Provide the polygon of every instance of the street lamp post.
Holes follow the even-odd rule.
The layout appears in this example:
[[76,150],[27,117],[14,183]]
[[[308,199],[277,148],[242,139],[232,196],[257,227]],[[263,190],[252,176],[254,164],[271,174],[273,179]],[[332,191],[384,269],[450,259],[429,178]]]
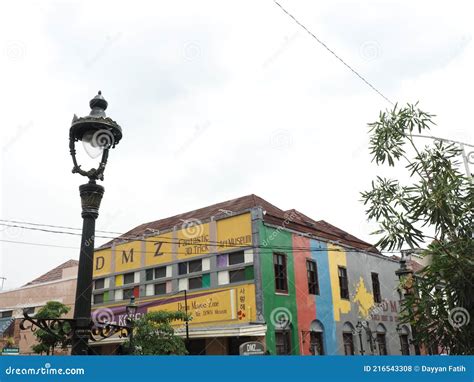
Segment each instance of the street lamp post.
[[[121,338],[130,336],[130,327],[118,325],[111,322],[92,322],[91,317],[91,305],[95,225],[95,221],[98,215],[101,200],[105,189],[95,182],[103,179],[109,151],[122,139],[122,131],[119,125],[105,114],[108,104],[100,92],[90,102],[91,113],[87,116],[78,118],[75,114],[69,132],[69,146],[74,166],[72,171],[88,178],[89,182],[79,187],[82,209],[83,224],[79,262],[74,315],[73,319],[43,318],[36,318],[29,316],[26,309],[23,313],[23,318],[20,322],[20,329],[36,331],[38,328],[52,335],[72,342],[72,355],[87,355],[89,351],[88,340],[99,341],[117,334]],[[86,171],[82,169],[77,160],[75,143],[81,141],[87,151],[87,146],[102,154],[99,165]]]
[[360,354],[363,355],[364,355],[365,352],[363,347],[362,334],[363,325],[362,324],[359,320],[356,325],[356,329],[358,333],[360,346]]
[[[398,276],[401,283],[402,284],[403,294],[402,298],[409,296],[414,294],[414,273],[411,267],[407,265],[407,259],[410,254],[418,252],[414,249],[412,250],[403,250],[401,253],[401,257],[399,261],[400,268],[394,272]],[[420,355],[421,353],[419,345],[416,341],[412,341],[416,355]],[[416,330],[412,326],[412,333],[413,337],[416,337]]]
[[[108,104],[100,92],[90,102],[91,113],[87,116],[78,118],[75,114],[69,132],[69,146],[74,166],[72,172],[89,178],[89,182],[79,187],[81,200],[83,224],[79,263],[74,314],[75,328],[72,339],[72,355],[88,355],[88,343],[91,327],[91,306],[95,223],[98,214],[101,200],[104,193],[104,188],[96,183],[96,180],[103,180],[105,167],[107,162],[109,150],[119,143],[122,137],[122,131],[119,125],[105,114]],[[81,140],[85,145],[89,145],[102,151],[102,156],[98,167],[87,171],[83,170],[77,161],[75,143]]]
[[130,325],[129,346],[129,353],[133,354],[135,353],[135,349],[133,341],[134,322],[134,318],[138,308],[136,304],[135,303],[135,298],[133,295],[130,300],[130,302],[126,307],[127,321],[128,321]]
[[186,319],[185,317],[186,338],[186,348],[188,348],[189,342],[189,321],[188,312],[187,295],[187,291],[185,288],[184,292],[185,308]]

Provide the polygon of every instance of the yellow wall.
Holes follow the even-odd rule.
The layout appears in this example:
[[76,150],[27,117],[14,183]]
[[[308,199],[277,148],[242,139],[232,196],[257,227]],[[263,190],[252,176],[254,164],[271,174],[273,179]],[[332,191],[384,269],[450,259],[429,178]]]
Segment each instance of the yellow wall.
[[334,311],[334,317],[335,321],[340,321],[340,314],[349,312],[351,308],[351,304],[349,300],[341,299],[340,294],[338,271],[338,266],[342,266],[347,268],[346,253],[341,247],[335,246],[331,244],[328,244],[328,252],[329,268],[332,290],[333,307]]
[[182,229],[177,232],[177,255],[178,259],[184,259],[209,254],[210,241],[209,230],[209,223],[204,224],[195,225]]
[[[188,313],[192,316],[191,325],[205,324],[210,322],[222,324],[233,324],[254,321],[256,320],[255,293],[255,288],[254,284],[246,284],[232,287],[212,289],[207,291],[201,291],[193,293],[188,293]],[[175,311],[179,310],[184,311],[185,307],[184,298],[176,301],[155,306],[148,309],[149,312],[162,310]],[[159,300],[165,300],[169,298],[165,297]]]
[[141,251],[142,241],[134,241],[128,243],[122,244],[115,247],[115,272],[121,272],[126,271],[137,268],[141,267],[141,263],[142,249]]
[[[148,238],[144,241],[139,240],[117,245],[114,250],[108,249],[96,251],[94,255],[94,278],[112,273],[122,273],[148,266],[170,263],[176,260],[181,260],[209,254],[214,246],[218,252],[252,246],[251,214],[247,213],[212,222],[183,228],[175,232],[171,232]],[[217,232],[217,244],[211,242],[210,236],[211,224],[215,224]],[[112,269],[112,254],[114,258],[114,269]],[[144,244],[144,254],[141,248]],[[144,255],[144,262],[141,261]]]
[[217,233],[218,251],[224,251],[242,247],[243,246],[248,246],[252,245],[252,241],[251,218],[250,213],[245,214],[217,221]]
[[112,253],[111,249],[107,249],[94,252],[94,262],[93,275],[94,277],[108,274],[112,272],[111,267],[111,263]]
[[146,266],[154,265],[158,264],[167,263],[172,261],[172,248],[173,236],[172,232],[170,232],[165,234],[153,237],[147,238],[145,245],[145,262]]
[[370,309],[374,306],[374,301],[373,294],[366,289],[364,281],[361,276],[356,289],[356,293],[353,301],[359,304],[359,317],[366,320],[369,315]]

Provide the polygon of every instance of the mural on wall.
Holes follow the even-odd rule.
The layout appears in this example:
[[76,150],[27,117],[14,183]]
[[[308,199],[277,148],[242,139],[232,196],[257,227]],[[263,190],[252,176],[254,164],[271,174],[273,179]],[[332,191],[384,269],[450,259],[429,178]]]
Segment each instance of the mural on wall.
[[373,294],[366,289],[363,278],[361,276],[356,287],[356,292],[353,301],[358,305],[359,317],[363,319],[368,319],[370,312],[374,305],[374,301]]

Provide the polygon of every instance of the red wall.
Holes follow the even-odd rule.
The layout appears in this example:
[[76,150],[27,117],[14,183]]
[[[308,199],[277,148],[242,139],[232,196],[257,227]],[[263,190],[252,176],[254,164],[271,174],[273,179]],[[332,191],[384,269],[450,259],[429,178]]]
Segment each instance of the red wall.
[[[301,354],[307,355],[311,355],[309,348],[310,348],[310,341],[309,334],[303,335],[302,331],[307,332],[309,331],[311,322],[316,319],[316,305],[314,295],[310,295],[308,292],[308,287],[306,269],[306,259],[311,259],[310,246],[310,242],[308,238],[303,237],[296,235],[292,235],[295,278],[296,299],[298,322],[300,348]],[[306,341],[303,343],[303,338]]]

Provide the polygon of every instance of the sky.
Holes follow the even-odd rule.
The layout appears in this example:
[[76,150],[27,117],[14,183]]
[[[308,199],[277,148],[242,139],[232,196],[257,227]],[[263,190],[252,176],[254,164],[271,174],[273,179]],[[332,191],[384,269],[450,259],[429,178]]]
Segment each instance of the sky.
[[[368,152],[368,127],[389,104],[303,30],[271,0],[209,1],[21,1],[0,4],[0,103],[1,107],[0,150],[0,219],[80,228],[82,224],[78,188],[86,179],[71,173],[72,163],[68,148],[68,132],[73,115],[88,115],[89,101],[100,89],[110,105],[106,113],[123,127],[123,140],[110,154],[104,181],[105,192],[96,228],[100,230],[124,232],[138,225],[241,196],[254,193],[285,210],[295,208],[317,220],[323,219],[368,242],[377,241],[371,234],[378,225],[367,221],[359,192],[369,189],[376,174],[403,178],[404,171],[375,167]],[[297,1],[281,0],[281,4],[331,49],[394,103],[420,102],[420,108],[437,115],[432,135],[474,143],[472,123],[469,119],[474,85],[472,70],[474,66],[472,2],[396,1]],[[18,287],[79,254],[80,237],[0,226],[0,249],[0,277],[6,277],[4,289]]]

